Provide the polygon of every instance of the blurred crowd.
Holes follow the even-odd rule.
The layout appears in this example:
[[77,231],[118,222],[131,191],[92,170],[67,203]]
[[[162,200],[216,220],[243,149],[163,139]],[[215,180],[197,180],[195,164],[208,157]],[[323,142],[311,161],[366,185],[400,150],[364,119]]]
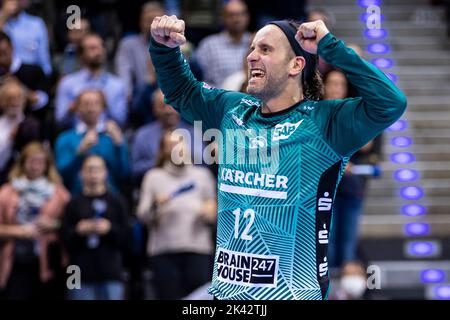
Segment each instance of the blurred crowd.
[[[58,2],[52,27],[47,26],[45,6],[34,13],[24,0],[2,0],[0,13],[0,299],[181,299],[210,281],[215,241],[216,215],[216,182],[217,166],[191,165],[188,159],[175,163],[171,157],[172,149],[183,140],[172,131],[181,128],[194,133],[192,125],[183,120],[173,108],[165,103],[148,51],[149,27],[155,16],[174,13],[186,13],[179,0],[139,2],[139,14],[129,16],[131,9],[119,2],[115,10],[108,1],[103,9],[97,4],[80,1],[81,19],[74,29],[68,29],[65,1]],[[305,10],[306,1],[282,0],[274,7],[272,1],[231,1],[219,3],[216,20],[221,22],[205,28],[188,29],[189,41],[182,49],[196,78],[216,87],[245,92],[247,77],[246,55],[255,29],[274,19],[291,18],[301,21],[323,19],[333,31],[333,16],[324,9]],[[333,296],[338,299],[356,299],[363,297],[367,262],[357,246],[358,222],[362,209],[368,177],[352,170],[362,164],[376,165],[381,157],[381,136],[355,154],[348,166],[337,195],[328,262],[337,270],[342,288]],[[358,96],[342,72],[321,61],[320,70],[323,76],[323,99],[341,99]],[[81,269],[81,289],[68,290],[66,267],[74,264]],[[186,157],[207,147],[183,144],[181,154]],[[139,32],[133,32],[133,20],[139,21]],[[359,47],[349,44],[359,54],[364,55]],[[122,23],[122,30],[118,29],[114,22]]]

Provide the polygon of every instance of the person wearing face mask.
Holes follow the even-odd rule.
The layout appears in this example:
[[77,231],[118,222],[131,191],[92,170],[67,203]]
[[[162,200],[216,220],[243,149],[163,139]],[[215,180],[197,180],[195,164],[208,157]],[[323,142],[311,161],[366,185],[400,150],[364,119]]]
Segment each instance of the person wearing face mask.
[[147,225],[149,232],[147,251],[150,266],[153,272],[153,282],[157,299],[180,299],[209,281],[212,264],[212,254],[214,246],[211,234],[216,217],[215,180],[207,168],[190,165],[189,149],[180,135],[173,132],[167,132],[162,137],[156,167],[148,171],[143,179],[137,212],[138,218]]
[[363,264],[358,261],[352,261],[347,263],[342,267],[340,279],[338,284],[338,288],[335,295],[330,297],[331,300],[356,300],[363,299],[367,289],[367,279],[366,272],[364,268]]
[[[301,24],[286,20],[270,22],[255,34],[247,59],[249,69],[247,94],[217,89],[194,78],[178,47],[186,42],[184,22],[173,15],[154,18],[151,28],[150,52],[160,86],[167,100],[188,122],[202,121],[204,130],[215,127],[223,134],[233,132],[246,138],[239,142],[222,143],[219,148],[222,161],[219,166],[218,185],[218,216],[217,241],[213,279],[209,292],[218,300],[276,300],[281,299],[304,300],[327,300],[329,283],[327,250],[334,198],[345,167],[349,159],[355,152],[401,117],[407,106],[406,97],[386,76],[383,72],[361,58],[333,35],[322,20]],[[318,55],[344,72],[361,96],[356,98],[333,100],[321,100],[321,80],[317,70]],[[267,168],[267,157],[254,157],[254,151],[270,149],[275,157]],[[235,149],[242,150],[243,156],[235,160]],[[258,264],[256,268],[250,267],[251,260]]]

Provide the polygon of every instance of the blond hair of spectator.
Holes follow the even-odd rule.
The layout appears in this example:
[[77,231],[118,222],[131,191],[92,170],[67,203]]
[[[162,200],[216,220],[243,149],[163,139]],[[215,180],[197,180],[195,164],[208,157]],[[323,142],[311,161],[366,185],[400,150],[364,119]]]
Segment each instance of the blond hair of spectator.
[[61,178],[55,166],[54,162],[53,157],[49,151],[42,143],[36,142],[32,142],[26,145],[25,145],[21,152],[17,162],[15,163],[10,172],[9,177],[10,180],[26,175],[25,167],[25,163],[27,159],[33,155],[40,153],[44,154],[46,158],[46,164],[45,175],[50,182],[57,184],[61,184]]

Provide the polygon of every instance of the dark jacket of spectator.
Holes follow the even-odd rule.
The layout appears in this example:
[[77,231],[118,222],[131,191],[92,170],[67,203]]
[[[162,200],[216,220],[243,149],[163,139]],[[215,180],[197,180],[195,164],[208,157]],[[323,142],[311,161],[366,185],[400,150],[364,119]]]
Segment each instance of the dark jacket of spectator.
[[[121,196],[107,192],[99,196],[89,196],[82,194],[75,196],[67,206],[63,223],[63,236],[69,255],[71,264],[78,265],[82,271],[82,281],[91,282],[113,280],[120,280],[122,270],[122,251],[117,249],[123,247],[127,230],[127,211],[125,203]],[[93,202],[101,200],[106,206],[102,217],[111,221],[111,229],[109,233],[100,237],[99,245],[95,248],[89,247],[89,236],[79,235],[75,229],[77,224],[80,220],[94,218],[96,213],[93,207]]]

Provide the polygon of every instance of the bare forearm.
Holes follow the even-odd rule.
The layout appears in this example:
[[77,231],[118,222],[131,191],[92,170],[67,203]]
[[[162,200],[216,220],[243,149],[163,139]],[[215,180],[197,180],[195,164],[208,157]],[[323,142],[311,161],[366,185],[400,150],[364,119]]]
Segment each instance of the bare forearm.
[[11,238],[18,238],[20,234],[20,231],[18,226],[14,225],[0,225],[0,239]]

